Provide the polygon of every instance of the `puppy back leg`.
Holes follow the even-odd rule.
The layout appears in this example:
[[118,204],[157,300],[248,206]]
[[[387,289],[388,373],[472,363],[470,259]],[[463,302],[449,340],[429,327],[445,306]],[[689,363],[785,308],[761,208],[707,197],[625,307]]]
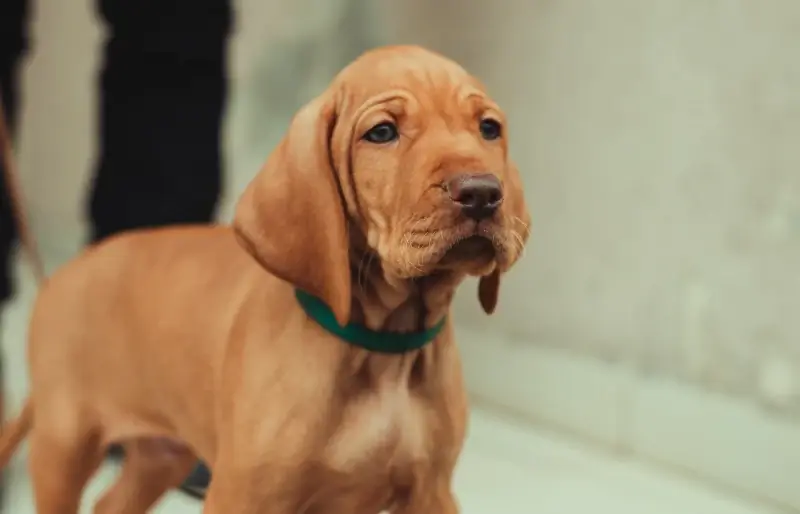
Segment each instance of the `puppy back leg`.
[[36,408],[37,423],[30,434],[29,468],[34,491],[37,514],[74,514],[78,512],[83,489],[102,461],[103,455],[100,443],[100,432],[96,427],[87,425],[76,408],[69,416],[63,415],[71,409],[66,409],[62,406],[57,411],[60,416],[46,416],[42,419],[43,412]]
[[187,448],[171,442],[159,439],[140,439],[123,444],[125,456],[121,473],[117,481],[97,503],[94,510],[94,514],[144,514],[169,490],[180,485],[189,474],[196,463],[196,456]]

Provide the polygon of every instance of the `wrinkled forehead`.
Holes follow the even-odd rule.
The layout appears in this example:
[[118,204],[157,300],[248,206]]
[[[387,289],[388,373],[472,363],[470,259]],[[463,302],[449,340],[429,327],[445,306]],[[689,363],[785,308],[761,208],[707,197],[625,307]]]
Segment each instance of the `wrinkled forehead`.
[[418,102],[434,110],[441,110],[460,102],[481,103],[497,108],[488,96],[483,85],[458,64],[438,54],[418,47],[408,46],[386,47],[365,53],[348,66],[336,77],[333,86],[341,91],[347,98],[348,110],[352,111],[365,102],[395,92],[401,92],[406,96],[412,96]]

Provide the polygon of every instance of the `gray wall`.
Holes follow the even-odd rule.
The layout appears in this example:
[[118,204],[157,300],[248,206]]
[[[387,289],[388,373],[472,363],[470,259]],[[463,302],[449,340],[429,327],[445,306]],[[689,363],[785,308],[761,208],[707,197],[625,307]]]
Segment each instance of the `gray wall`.
[[[554,0],[534,2],[527,10],[517,6],[502,11],[475,3],[475,14],[449,21],[450,30],[411,22],[402,31],[420,37],[458,57],[484,78],[512,116],[512,147],[529,189],[534,217],[533,237],[527,258],[504,288],[503,307],[490,324],[506,326],[535,344],[551,344],[610,359],[628,359],[653,372],[664,373],[771,405],[789,415],[800,410],[800,382],[778,385],[775,375],[800,373],[800,153],[800,2],[769,0],[761,3],[730,1]],[[458,12],[452,0],[441,10]]]
[[535,221],[527,258],[505,282],[499,313],[491,319],[480,316],[472,290],[462,290],[457,310],[461,317],[468,371],[474,393],[507,408],[593,438],[621,450],[674,465],[732,488],[800,508],[795,479],[800,471],[800,215],[800,3],[790,0],[743,1],[729,0],[543,0],[525,3],[437,2],[415,0],[394,8],[394,37],[425,42],[456,57],[485,80],[511,115],[513,152],[526,180]]

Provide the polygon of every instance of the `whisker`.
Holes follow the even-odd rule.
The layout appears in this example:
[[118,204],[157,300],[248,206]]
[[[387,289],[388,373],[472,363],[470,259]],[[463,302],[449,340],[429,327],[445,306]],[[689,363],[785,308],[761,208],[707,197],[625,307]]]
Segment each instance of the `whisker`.
[[365,270],[364,267],[367,257],[367,252],[362,254],[357,270],[357,284],[358,288],[362,293],[366,293],[365,289],[365,285],[361,278],[365,279],[364,274]]
[[415,263],[409,258],[407,258],[406,261],[407,265],[419,272],[423,271],[422,270],[420,264]]
[[367,261],[365,269],[365,280],[366,278],[366,274],[371,268],[373,262],[376,257],[376,255],[374,252],[370,252],[367,258]]
[[373,251],[367,251],[362,254],[359,264],[357,274],[357,285],[360,291],[365,294],[367,293],[366,288],[366,284],[371,267],[372,262],[376,255]]
[[512,230],[511,233],[518,247],[518,251],[522,257],[523,256],[526,255],[526,245],[521,235],[516,231]]
[[406,233],[416,235],[420,234],[423,235],[430,234],[437,231],[428,227],[424,228],[416,228],[421,222],[423,220],[420,220],[410,229]]

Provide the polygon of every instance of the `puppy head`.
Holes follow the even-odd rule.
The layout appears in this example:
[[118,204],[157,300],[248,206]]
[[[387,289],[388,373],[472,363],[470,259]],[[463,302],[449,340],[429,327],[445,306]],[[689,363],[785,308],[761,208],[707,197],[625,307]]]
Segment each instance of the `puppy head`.
[[495,309],[500,276],[518,259],[528,237],[529,218],[518,171],[508,158],[506,118],[478,81],[451,60],[417,47],[385,47],[365,54],[338,74],[327,91],[302,109],[293,119],[288,133],[239,201],[233,225],[241,243],[268,271],[324,300],[343,324],[350,318],[351,278],[349,259],[350,231],[358,231],[390,280],[408,280],[448,271],[483,277],[479,288],[481,304],[488,313]]

